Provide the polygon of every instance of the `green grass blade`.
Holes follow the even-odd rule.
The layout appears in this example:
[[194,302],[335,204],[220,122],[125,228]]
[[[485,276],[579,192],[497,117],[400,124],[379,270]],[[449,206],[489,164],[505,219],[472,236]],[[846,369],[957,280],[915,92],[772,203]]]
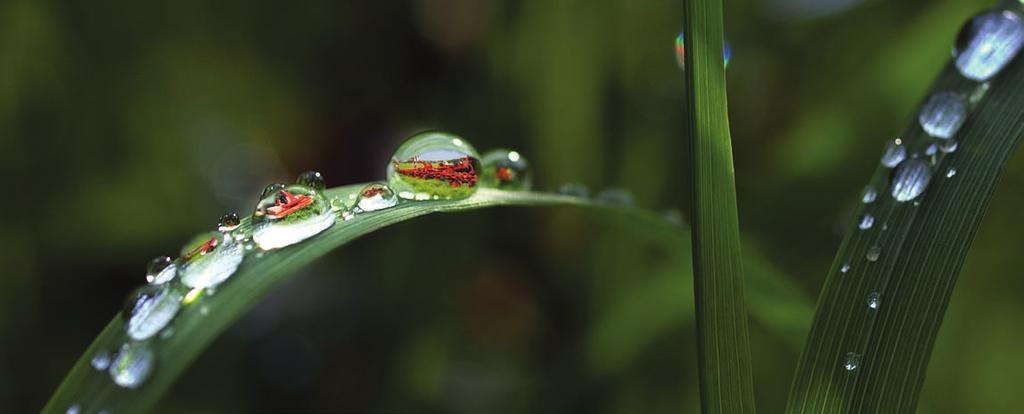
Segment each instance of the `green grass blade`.
[[693,194],[691,221],[693,232],[694,287],[697,323],[702,411],[708,413],[731,413],[754,412],[754,404],[747,313],[745,308],[739,230],[730,135],[728,125],[723,46],[723,27],[722,4],[720,0],[695,0],[684,2],[684,32],[687,39],[685,61],[687,96],[687,114],[691,143]]
[[[817,313],[796,373],[788,404],[788,413],[853,412],[914,412],[935,340],[961,268],[1001,173],[1024,133],[1024,60],[1019,56],[985,87],[962,78],[952,63],[945,66],[931,92],[952,91],[975,96],[966,120],[956,137],[960,148],[937,161],[932,179],[925,193],[914,202],[898,203],[891,196],[890,169],[880,165],[869,183],[879,192],[876,202],[861,205],[857,215],[872,214],[876,224],[867,230],[860,230],[856,221],[842,243],[819,298]],[[918,124],[916,112],[901,136],[909,151],[921,151],[929,139]],[[857,367],[848,370],[845,364],[849,352],[859,355]],[[880,301],[877,309],[868,308],[869,295],[877,291]],[[866,260],[867,251],[877,246],[879,253],[877,261]],[[848,263],[850,267],[846,274],[839,269]],[[946,177],[952,167],[956,175]]]

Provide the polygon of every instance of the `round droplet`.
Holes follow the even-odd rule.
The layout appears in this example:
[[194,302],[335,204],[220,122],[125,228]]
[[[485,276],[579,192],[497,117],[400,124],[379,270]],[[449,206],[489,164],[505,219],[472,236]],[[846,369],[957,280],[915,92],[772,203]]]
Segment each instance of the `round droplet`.
[[957,37],[953,54],[956,66],[963,76],[976,81],[985,81],[1000,72],[1017,54],[1024,43],[1024,24],[1014,12],[1007,10],[1000,11],[996,10],[982,13],[974,17],[963,26]]
[[849,264],[845,263],[841,266],[840,271],[842,273],[848,273],[851,268],[851,267]]
[[601,204],[613,207],[632,207],[635,203],[632,193],[627,190],[616,188],[610,188],[600,191],[595,198],[596,201]]
[[180,291],[169,284],[156,286],[152,285],[146,285],[138,289],[127,298],[122,313],[125,320],[126,331],[129,337],[135,340],[145,340],[154,335],[169,324],[171,320],[175,317],[181,306],[182,295]]
[[320,172],[314,171],[306,171],[299,175],[295,183],[297,184],[305,186],[317,191],[323,191],[326,187],[325,181]]
[[264,199],[272,195],[285,188],[285,185],[278,183],[272,183],[265,187],[261,194],[260,199]]
[[224,232],[233,230],[239,226],[241,222],[239,216],[235,213],[227,213],[220,218],[217,226],[218,230]]
[[909,159],[899,164],[892,175],[891,192],[892,197],[900,202],[904,202],[912,200],[919,196],[924,192],[928,185],[932,176],[932,171],[930,166],[924,161],[917,159]]
[[81,413],[81,409],[79,405],[76,404],[71,406],[67,409],[65,413],[68,414],[79,414]]
[[[683,33],[679,33],[676,38],[675,45],[677,63],[680,69],[685,68],[685,41]],[[724,66],[727,68],[731,59],[732,52],[730,44],[728,40],[724,40],[723,51]]]
[[585,198],[589,197],[589,188],[585,185],[581,183],[566,183],[559,187],[558,192],[563,195],[579,197],[580,198]]
[[394,192],[385,183],[370,183],[360,191],[358,200],[356,204],[359,209],[365,212],[377,211],[393,207],[398,203],[398,199]]
[[123,345],[118,353],[117,357],[110,366],[109,373],[114,382],[119,386],[131,389],[137,388],[148,378],[152,371],[154,363],[154,354],[150,348],[145,343],[139,342],[130,342]]
[[881,252],[881,248],[876,245],[869,248],[866,254],[866,259],[871,262],[875,262],[879,259]]
[[111,355],[108,351],[104,350],[98,350],[94,355],[90,362],[92,367],[98,370],[102,371],[107,369],[110,365],[112,360]]
[[320,192],[302,185],[291,185],[265,197],[257,206],[252,216],[252,238],[259,247],[265,250],[280,248],[294,244],[320,233],[333,225],[336,219],[327,200]]
[[505,190],[527,190],[533,185],[528,162],[519,152],[505,149],[495,149],[484,154],[481,159],[482,169],[481,184],[487,187]]
[[967,103],[961,95],[951,92],[940,92],[931,95],[921,108],[918,119],[921,127],[930,136],[943,139],[953,138],[967,118]]
[[396,150],[387,168],[388,184],[397,195],[404,199],[422,200],[441,199],[460,199],[469,197],[476,191],[481,167],[476,150],[467,142],[456,135],[440,132],[426,132],[411,137]]
[[869,204],[874,202],[877,198],[877,192],[875,188],[871,186],[865,188],[862,199],[863,204]]
[[245,250],[242,244],[234,239],[230,233],[209,232],[197,236],[189,243],[184,246],[181,252],[182,264],[179,271],[181,283],[191,288],[204,288],[213,287],[223,282],[233,275],[244,258]]
[[163,284],[173,280],[177,273],[177,266],[171,258],[167,256],[160,256],[152,260],[147,267],[147,272],[146,279],[148,283],[155,284]]
[[951,167],[947,170],[946,175],[947,178],[951,178],[953,177],[957,174],[957,170],[953,167]]
[[861,357],[859,354],[852,352],[848,352],[843,362],[843,367],[848,371],[852,371],[856,370],[859,366]]
[[870,309],[878,309],[880,305],[880,296],[878,292],[872,292],[869,296],[868,301],[868,305]]
[[906,158],[907,152],[906,148],[903,144],[902,139],[897,138],[888,144],[882,156],[881,163],[887,167],[892,168],[896,166]]
[[858,224],[859,229],[864,230],[870,229],[873,225],[875,220],[873,216],[869,214],[862,215]]

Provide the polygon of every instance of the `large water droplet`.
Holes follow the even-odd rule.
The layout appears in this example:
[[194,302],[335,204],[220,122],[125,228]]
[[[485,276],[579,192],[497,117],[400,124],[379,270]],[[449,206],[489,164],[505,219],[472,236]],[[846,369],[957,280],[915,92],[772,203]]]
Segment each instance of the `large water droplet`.
[[859,354],[852,352],[848,352],[843,362],[843,367],[848,371],[852,371],[856,370],[859,366],[861,357]]
[[963,97],[956,93],[950,92],[940,92],[930,96],[920,110],[918,119],[921,127],[930,136],[946,139],[953,137],[958,131],[967,117],[967,105]]
[[332,213],[328,202],[321,193],[303,185],[292,185],[274,192],[260,201],[252,215],[252,237],[256,244],[264,250],[276,249],[294,244],[320,233],[333,225],[336,218]]
[[[679,33],[676,38],[675,44],[677,63],[680,69],[685,68],[685,39],[683,33]],[[724,66],[728,68],[732,53],[731,46],[728,40],[724,40],[723,51]]]
[[882,156],[881,163],[887,167],[891,168],[896,166],[906,158],[907,152],[906,148],[903,144],[902,139],[897,138],[888,144]]
[[563,195],[572,196],[583,198],[589,197],[589,188],[585,184],[579,183],[566,183],[559,187],[558,192]]
[[181,306],[182,293],[170,284],[156,286],[152,285],[146,285],[138,289],[127,298],[122,312],[126,325],[126,331],[129,337],[135,340],[144,340],[154,335],[166,326],[174,318]]
[[613,207],[632,207],[635,203],[632,193],[627,190],[618,188],[608,188],[598,193],[595,198],[595,201],[602,204]]
[[872,262],[876,262],[879,258],[881,253],[881,248],[876,245],[869,248],[865,256],[868,261]]
[[217,232],[209,232],[195,237],[192,241],[183,247],[181,255],[183,262],[180,268],[180,279],[183,284],[192,288],[202,288],[213,287],[228,279],[237,269],[244,257],[245,251],[244,246],[233,238],[232,234]]
[[231,231],[237,228],[240,224],[240,220],[239,216],[235,213],[227,213],[221,217],[218,221],[217,229],[222,232],[226,232]]
[[528,162],[519,152],[502,149],[495,149],[486,153],[481,157],[482,169],[481,184],[487,187],[505,190],[527,190],[533,185]]
[[869,214],[863,214],[858,224],[859,229],[864,230],[870,229],[873,225],[875,220],[873,216]]
[[176,276],[177,272],[177,266],[171,258],[167,256],[160,256],[152,260],[147,267],[147,274],[146,279],[148,283],[155,284],[163,284],[168,282]]
[[365,212],[376,211],[393,207],[398,203],[398,199],[395,193],[385,183],[370,183],[361,190],[356,204],[359,209]]
[[909,159],[900,164],[894,172],[892,177],[891,192],[892,197],[900,202],[904,202],[915,199],[923,193],[927,187],[932,176],[932,171],[930,167],[926,162],[919,159]]
[[870,309],[878,309],[880,305],[880,296],[878,292],[872,292],[869,296],[868,301],[868,305]]
[[874,202],[877,197],[877,192],[873,186],[869,186],[865,188],[862,199],[863,204],[868,204]]
[[325,181],[321,173],[316,171],[306,171],[299,175],[295,183],[297,184],[305,186],[317,191],[323,191],[326,187]]
[[388,184],[401,198],[419,200],[442,199],[461,199],[471,196],[476,190],[480,168],[479,156],[474,148],[467,142],[456,135],[439,132],[426,132],[411,137],[396,150],[387,168]]
[[1024,24],[1016,14],[1008,10],[985,12],[974,17],[963,26],[957,37],[953,54],[956,59],[955,63],[961,74],[970,79],[978,81],[984,81],[995,75],[1013,59],[1024,44]]
[[120,349],[118,355],[109,368],[109,373],[114,382],[119,386],[132,389],[136,388],[140,385],[148,378],[152,371],[154,363],[154,354],[147,344],[140,342],[130,342],[123,345]]
[[102,371],[108,369],[111,363],[112,358],[110,352],[103,350],[98,350],[94,355],[90,362],[91,366],[96,369]]

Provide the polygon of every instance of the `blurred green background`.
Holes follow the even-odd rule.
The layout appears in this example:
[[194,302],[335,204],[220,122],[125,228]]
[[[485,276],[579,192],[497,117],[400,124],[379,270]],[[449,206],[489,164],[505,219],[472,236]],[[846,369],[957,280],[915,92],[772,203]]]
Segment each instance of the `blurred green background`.
[[[249,213],[262,186],[318,168],[333,186],[382,178],[385,162],[403,137],[427,127],[460,133],[482,150],[502,146],[519,149],[534,163],[536,188],[549,190],[569,181],[629,188],[643,207],[661,211],[687,206],[682,76],[672,50],[681,22],[681,2],[662,0],[559,0],[545,1],[429,0],[405,2],[171,2],[7,0],[0,2],[0,163],[7,184],[0,247],[0,412],[36,412],[132,287],[142,283],[148,258],[175,252],[189,236],[210,228],[224,211]],[[278,289],[214,343],[159,405],[159,412],[319,411],[364,412],[696,412],[698,407],[689,257],[622,220],[602,218],[569,209],[500,209],[427,217],[377,232],[333,253]],[[744,0],[726,2],[726,29],[734,51],[727,75],[744,250],[758,254],[799,293],[796,308],[812,306],[864,182],[876,166],[883,142],[903,128],[947,57],[960,24],[990,1]],[[1014,412],[1023,398],[1015,392],[1024,368],[1020,264],[1024,163],[1012,161],[965,267],[933,356],[919,411],[929,413]],[[766,321],[808,317],[762,310],[752,320],[756,394],[761,412],[781,412],[805,329],[773,330]]]

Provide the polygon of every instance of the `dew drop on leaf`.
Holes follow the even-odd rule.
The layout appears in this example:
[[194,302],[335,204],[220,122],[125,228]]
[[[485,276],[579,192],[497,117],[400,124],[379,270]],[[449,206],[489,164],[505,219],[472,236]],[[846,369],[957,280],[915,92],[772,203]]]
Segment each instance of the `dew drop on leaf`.
[[1008,10],[996,10],[982,13],[971,18],[962,28],[957,37],[953,52],[956,67],[964,77],[977,81],[985,81],[998,73],[1016,56],[1024,43],[1024,23],[1016,13]]
[[120,349],[116,358],[111,365],[109,369],[109,374],[114,382],[121,387],[133,389],[138,387],[148,378],[152,371],[154,363],[154,353],[146,343],[138,342],[131,342],[123,344]]
[[66,410],[65,414],[79,414],[81,413],[81,409],[79,405],[76,404],[71,406]]
[[863,214],[858,224],[859,229],[864,230],[870,229],[873,225],[875,220],[873,216],[869,214]]
[[845,263],[841,266],[840,271],[842,273],[848,273],[851,268],[851,266],[847,263]]
[[152,259],[147,267],[147,272],[146,279],[148,283],[155,284],[163,284],[173,280],[177,273],[177,266],[171,258],[167,256],[162,256]]
[[966,119],[967,115],[967,105],[963,97],[956,93],[950,92],[940,92],[931,95],[921,108],[918,118],[919,124],[926,133],[934,138],[947,139],[952,138],[958,131]]
[[292,185],[281,189],[264,197],[257,206],[252,216],[252,239],[261,249],[268,250],[284,247],[300,242],[325,230],[334,224],[336,217],[331,211],[331,207],[321,192],[303,185]]
[[532,179],[528,162],[519,152],[505,149],[495,149],[483,154],[481,158],[482,168],[481,184],[486,187],[507,190],[515,190],[520,191],[529,190],[532,184]]
[[882,164],[887,167],[892,168],[896,166],[905,159],[906,159],[907,151],[901,138],[897,138],[888,144],[883,154],[881,161]]
[[285,185],[278,183],[272,183],[265,187],[263,191],[261,192],[260,199],[264,199],[272,195],[285,188]]
[[111,363],[112,358],[110,352],[106,350],[100,350],[95,353],[90,361],[91,366],[96,369],[102,371],[107,369]]
[[245,251],[242,243],[236,241],[231,234],[218,232],[208,232],[197,236],[182,248],[181,253],[180,279],[183,284],[191,288],[202,288],[213,287],[227,280],[237,269],[244,257]]
[[919,159],[909,159],[899,164],[892,176],[891,190],[891,194],[893,198],[900,202],[904,202],[912,200],[921,195],[927,187],[932,177],[932,171],[930,166],[926,162]]
[[370,183],[361,190],[356,204],[359,209],[365,212],[369,212],[387,209],[393,207],[398,203],[398,199],[395,193],[385,183]]
[[876,262],[879,258],[881,253],[881,248],[876,245],[869,248],[865,256],[868,261],[872,262]]
[[465,140],[455,135],[442,132],[426,132],[415,135],[407,140],[397,149],[387,167],[388,186],[401,198],[413,200],[462,199],[469,197],[476,191],[481,167],[477,151]]
[[848,371],[853,371],[859,367],[861,355],[854,352],[848,352],[843,362],[843,367]]
[[133,292],[126,300],[122,314],[125,320],[126,334],[134,340],[142,340],[150,338],[170,323],[180,309],[182,294],[171,283],[162,285],[145,285]]
[[580,198],[589,198],[589,188],[585,184],[579,183],[566,183],[559,187],[558,192],[563,195],[579,197]]
[[863,204],[869,204],[875,201],[877,197],[877,192],[873,186],[869,186],[865,188],[862,199]]
[[880,305],[880,296],[878,292],[873,292],[869,294],[868,303],[868,307],[871,309],[878,309]]
[[235,213],[227,213],[222,216],[218,221],[217,230],[223,232],[232,231],[240,225],[240,220],[239,216]]
[[634,206],[635,202],[633,194],[627,190],[619,188],[610,188],[600,191],[595,197],[595,201],[606,206],[622,208]]
[[951,178],[955,176],[957,173],[957,172],[956,168],[952,167],[950,167],[947,171],[945,175],[947,178]]
[[296,184],[305,186],[317,191],[323,191],[326,187],[325,181],[321,173],[316,171],[306,171],[299,175],[296,180]]

